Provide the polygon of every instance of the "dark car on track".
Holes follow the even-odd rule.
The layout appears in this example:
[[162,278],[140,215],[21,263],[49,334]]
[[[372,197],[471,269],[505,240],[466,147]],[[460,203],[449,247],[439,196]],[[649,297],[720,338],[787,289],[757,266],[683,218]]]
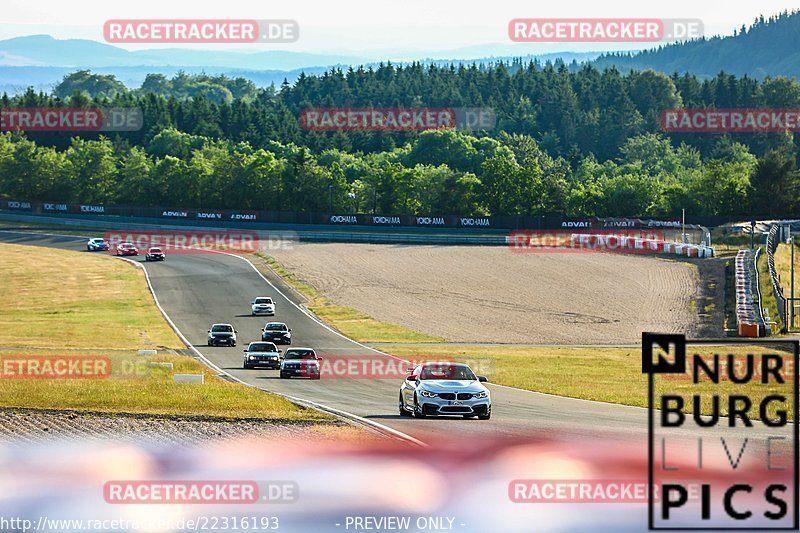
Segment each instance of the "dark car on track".
[[243,350],[244,354],[243,361],[243,369],[249,369],[259,367],[264,367],[272,369],[280,369],[281,355],[280,357],[281,350],[277,349],[276,345],[271,342],[251,342],[246,349]]
[[306,377],[312,379],[320,379],[320,364],[321,358],[317,356],[314,350],[310,348],[293,348],[286,351],[280,366],[280,378],[301,377]]
[[210,330],[208,330],[208,346],[215,346],[223,344],[231,346],[236,346],[236,340],[237,342],[236,334],[237,332],[231,324],[213,324]]
[[279,344],[291,345],[291,329],[284,323],[276,322],[266,323],[262,331],[261,337],[262,341],[270,341]]

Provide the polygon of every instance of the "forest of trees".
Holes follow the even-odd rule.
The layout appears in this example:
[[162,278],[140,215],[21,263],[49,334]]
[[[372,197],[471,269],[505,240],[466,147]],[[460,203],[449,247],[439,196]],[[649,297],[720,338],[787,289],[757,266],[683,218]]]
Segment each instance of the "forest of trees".
[[[134,107],[142,109],[145,126],[139,132],[109,133],[0,132],[0,197],[150,206],[157,205],[327,212],[332,195],[335,212],[608,216],[675,216],[683,209],[694,215],[798,215],[798,141],[792,133],[748,134],[663,134],[657,121],[661,109],[679,107],[765,107],[800,108],[800,83],[790,78],[767,78],[762,81],[720,73],[712,79],[650,71],[626,73],[585,66],[573,72],[564,64],[507,64],[442,68],[417,64],[403,67],[386,64],[374,69],[332,70],[321,76],[301,76],[295,85],[260,89],[247,80],[204,75],[148,76],[142,87],[130,91],[112,77],[81,71],[68,75],[52,94],[30,92],[0,99],[0,107]],[[297,119],[304,108],[343,106],[366,107],[491,107],[499,120],[493,131],[359,132],[303,131]]]
[[707,36],[693,41],[673,43],[640,52],[604,54],[592,63],[600,69],[613,66],[623,71],[652,69],[663,72],[690,72],[701,77],[712,77],[723,70],[734,75],[749,75],[758,79],[778,75],[800,77],[800,49],[797,45],[800,32],[800,10],[794,9],[767,17],[760,16],[749,26],[742,25],[729,36]]

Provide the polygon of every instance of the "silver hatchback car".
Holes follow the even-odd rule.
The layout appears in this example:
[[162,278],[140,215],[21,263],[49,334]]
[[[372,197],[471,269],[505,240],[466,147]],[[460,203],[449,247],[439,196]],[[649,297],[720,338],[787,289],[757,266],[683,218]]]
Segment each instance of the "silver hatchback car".
[[467,364],[447,362],[428,362],[417,366],[400,387],[399,400],[399,412],[401,416],[415,416],[419,418],[443,415],[458,415],[468,418],[477,416],[480,420],[489,420],[491,415],[491,400],[490,391],[482,384],[488,381],[485,376],[476,376]]

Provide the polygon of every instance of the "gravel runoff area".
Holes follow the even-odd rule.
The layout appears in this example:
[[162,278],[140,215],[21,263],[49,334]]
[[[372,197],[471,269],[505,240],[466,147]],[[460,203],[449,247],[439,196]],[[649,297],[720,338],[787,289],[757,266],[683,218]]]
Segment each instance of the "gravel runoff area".
[[253,438],[285,439],[295,441],[306,440],[316,442],[346,438],[376,438],[376,434],[364,432],[343,422],[323,423],[236,419],[227,420],[196,417],[192,418],[145,415],[86,413],[67,411],[49,411],[7,408],[0,410],[0,445],[25,445],[70,440],[85,442],[112,442],[155,445],[188,446],[212,441],[216,443],[230,439]]
[[685,261],[615,253],[515,253],[505,247],[377,245],[333,243],[299,243],[290,248],[270,251],[272,256],[300,279],[313,286],[335,303],[355,308],[378,320],[400,324],[413,330],[441,337],[450,342],[481,343],[605,344],[641,342],[641,331],[674,332],[694,336],[697,329],[697,313],[691,302],[699,295],[699,282],[696,267]]

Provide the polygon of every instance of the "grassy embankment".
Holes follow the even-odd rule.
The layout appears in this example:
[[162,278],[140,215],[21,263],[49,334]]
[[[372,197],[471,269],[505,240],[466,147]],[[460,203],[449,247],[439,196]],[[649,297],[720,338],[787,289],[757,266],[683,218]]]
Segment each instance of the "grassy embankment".
[[[107,255],[5,244],[0,244],[0,342],[0,361],[27,356],[97,356],[110,358],[112,375],[99,379],[19,379],[9,375],[9,369],[0,367],[0,407],[63,409],[117,413],[322,421],[331,419],[320,412],[301,408],[280,397],[220,379],[213,371],[192,357],[177,355],[175,350],[185,348],[156,307],[141,270]],[[172,373],[204,373],[205,384],[175,384]],[[147,367],[148,361],[173,363],[173,370]],[[140,349],[158,349],[157,356],[139,356]]]

